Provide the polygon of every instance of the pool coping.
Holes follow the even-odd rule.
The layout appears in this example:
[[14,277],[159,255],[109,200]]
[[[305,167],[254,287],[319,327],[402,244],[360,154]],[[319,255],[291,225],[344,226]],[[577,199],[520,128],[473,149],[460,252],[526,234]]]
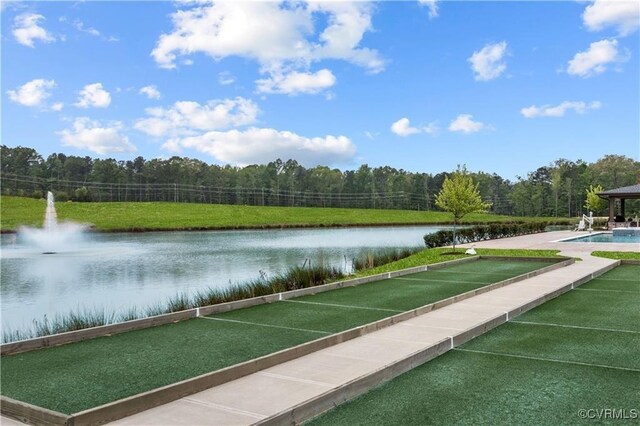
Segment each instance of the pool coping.
[[550,242],[567,242],[580,239],[581,238],[604,234],[611,234],[611,232],[603,231],[598,231],[594,232],[589,232],[588,234],[584,235],[579,235],[552,241]]
[[[548,258],[534,257],[474,256],[466,258],[415,267],[364,278],[378,277],[375,281],[413,273],[442,268],[456,264],[476,261],[482,258],[527,261],[550,261],[555,263],[542,268],[463,293],[373,322],[308,342],[260,357],[171,384],[69,415],[40,407],[4,396],[0,396],[0,413],[19,420],[38,425],[60,425],[71,426],[83,424],[99,424],[119,419],[175,400],[245,376],[367,334],[432,311],[495,289],[573,264],[576,259],[563,257]],[[334,286],[321,291],[363,284],[364,282],[352,283],[362,279],[356,279],[287,292],[307,291],[303,295],[326,286]],[[264,301],[255,304],[268,303]]]

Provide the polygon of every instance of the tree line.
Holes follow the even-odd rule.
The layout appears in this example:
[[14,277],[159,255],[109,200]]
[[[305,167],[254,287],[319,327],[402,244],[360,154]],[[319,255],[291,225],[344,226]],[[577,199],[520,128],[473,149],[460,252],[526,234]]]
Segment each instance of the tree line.
[[[276,160],[265,164],[242,167],[211,165],[197,159],[175,156],[168,159],[145,159],[141,156],[129,161],[118,161],[112,158],[100,159],[54,153],[45,158],[34,149],[20,146],[14,148],[0,145],[0,157],[2,194],[41,198],[47,190],[53,191],[59,201],[162,201],[275,206],[333,207],[429,210],[437,210],[435,199],[450,172],[428,173],[414,173],[391,167],[371,167],[365,164],[354,170],[341,170],[324,166],[305,168],[294,160]],[[560,159],[511,181],[494,173],[470,172],[484,202],[491,203],[489,211],[498,214],[530,216],[571,217],[585,212],[586,192],[590,185],[600,185],[606,189],[636,184],[640,171],[640,162],[621,155],[607,155],[593,163]]]

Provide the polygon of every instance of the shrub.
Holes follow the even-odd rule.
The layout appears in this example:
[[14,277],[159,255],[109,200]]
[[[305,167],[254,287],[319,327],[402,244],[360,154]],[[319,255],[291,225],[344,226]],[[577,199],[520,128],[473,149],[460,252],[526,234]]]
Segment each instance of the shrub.
[[[456,236],[456,244],[463,244],[492,239],[504,238],[535,233],[543,232],[547,226],[547,222],[528,222],[524,223],[493,223],[486,225],[477,225],[457,230]],[[450,245],[454,237],[453,231],[447,230],[442,230],[434,233],[425,235],[424,240],[427,248],[435,248]]]

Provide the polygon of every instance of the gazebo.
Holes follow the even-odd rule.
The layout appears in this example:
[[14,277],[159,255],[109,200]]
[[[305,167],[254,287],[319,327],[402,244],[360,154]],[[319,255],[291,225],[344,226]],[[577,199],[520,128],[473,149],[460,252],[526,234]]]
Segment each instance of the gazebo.
[[[618,226],[626,226],[627,222],[625,214],[625,200],[630,199],[640,199],[640,182],[639,184],[613,189],[596,194],[600,197],[608,200],[609,212],[609,228],[614,228]],[[619,210],[617,215],[615,210],[616,200],[619,200]]]

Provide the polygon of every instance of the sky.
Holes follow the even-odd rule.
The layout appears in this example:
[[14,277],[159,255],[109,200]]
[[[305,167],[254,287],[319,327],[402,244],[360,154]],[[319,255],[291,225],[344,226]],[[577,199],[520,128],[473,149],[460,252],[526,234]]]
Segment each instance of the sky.
[[431,173],[452,170],[463,163],[470,171],[486,171],[512,180],[560,158],[593,162],[607,154],[625,155],[640,160],[639,2],[614,0],[530,2],[444,1],[331,2],[206,1],[1,1],[1,144],[33,147],[45,157],[53,153],[115,159],[193,157],[211,164],[249,165],[291,158],[306,166],[324,165],[350,170],[364,164]]

